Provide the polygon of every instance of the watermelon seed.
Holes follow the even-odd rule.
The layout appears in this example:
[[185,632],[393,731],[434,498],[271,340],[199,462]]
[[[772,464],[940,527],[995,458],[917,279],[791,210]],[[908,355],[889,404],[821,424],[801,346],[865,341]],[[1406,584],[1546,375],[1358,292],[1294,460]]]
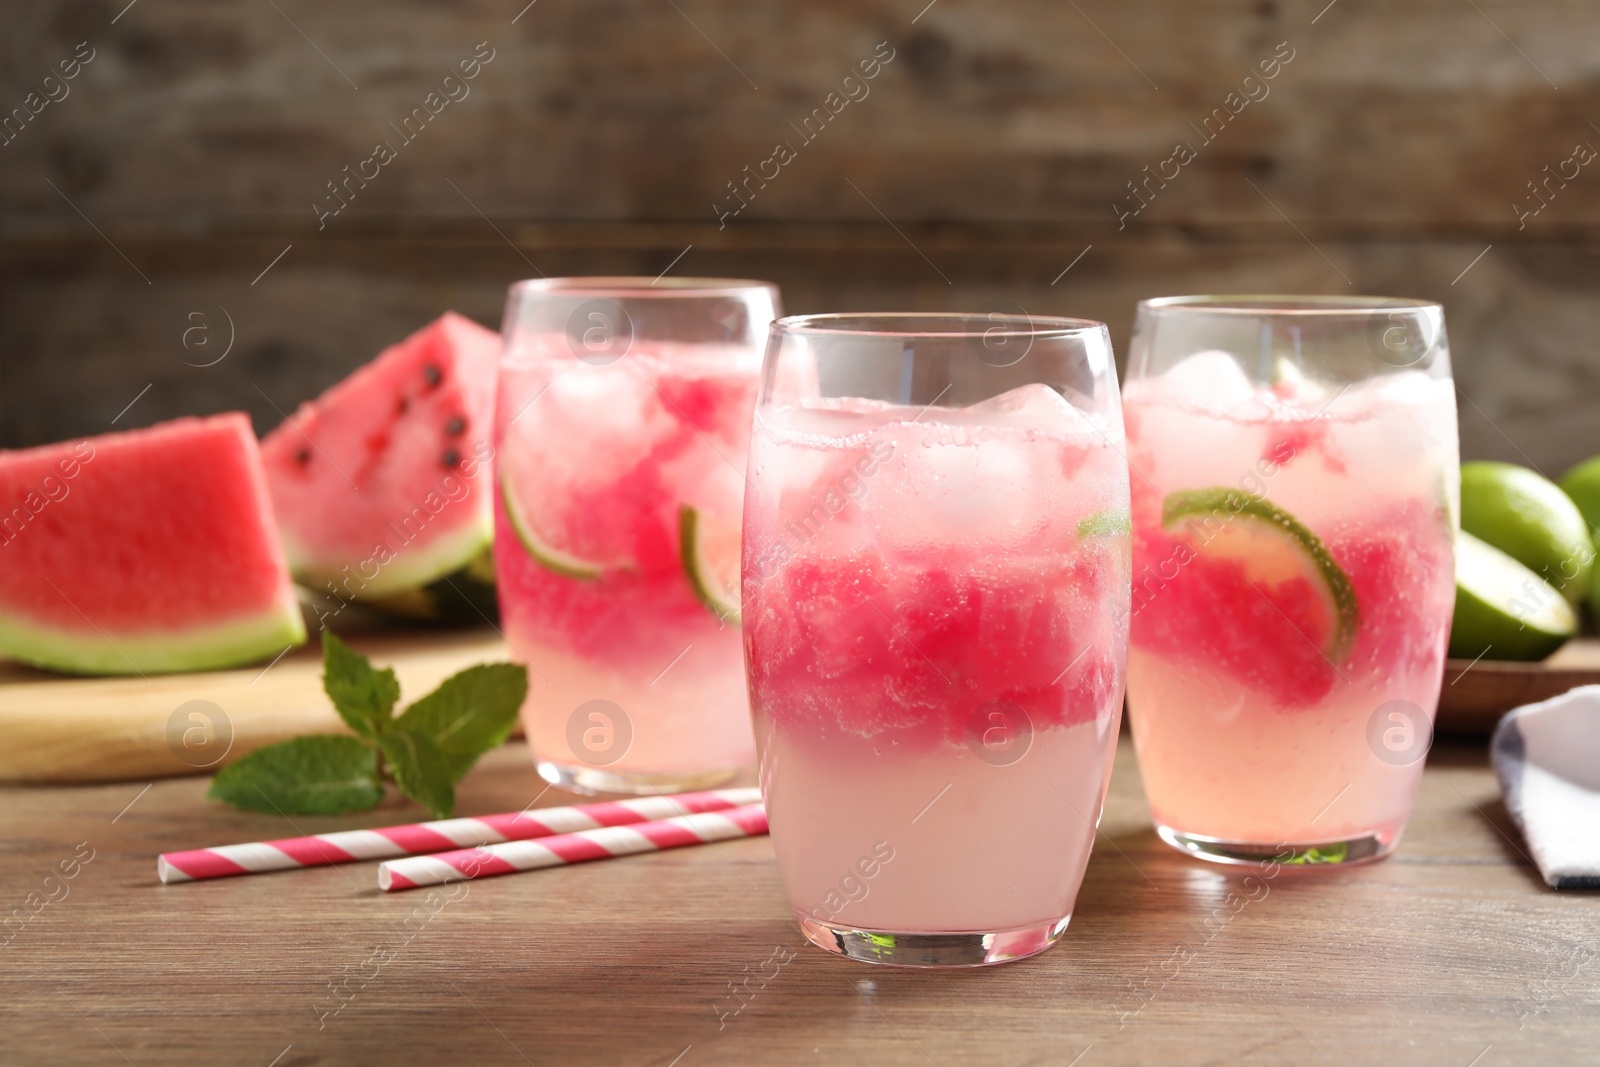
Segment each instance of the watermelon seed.
[[460,460],[459,453],[453,449],[448,449],[442,454],[441,461],[445,467],[453,469],[459,464]]
[[457,436],[464,432],[466,425],[465,420],[459,416],[455,416],[447,424],[445,428],[446,435]]
[[301,449],[295,453],[295,462],[303,467],[308,464],[310,460],[310,452],[306,449]]
[[397,400],[396,409],[397,415],[404,415],[408,412],[409,406],[409,398],[402,396]]
[[438,386],[442,380],[442,373],[436,365],[428,364],[423,367],[423,375],[429,386]]

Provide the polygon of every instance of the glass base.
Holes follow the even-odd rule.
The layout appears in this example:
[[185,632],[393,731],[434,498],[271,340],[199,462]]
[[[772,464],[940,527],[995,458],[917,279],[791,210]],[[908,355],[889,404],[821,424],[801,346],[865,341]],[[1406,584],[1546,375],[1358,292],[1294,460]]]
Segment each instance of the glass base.
[[712,788],[725,784],[738,776],[742,768],[736,767],[689,774],[635,774],[614,772],[595,767],[566,765],[541,760],[536,762],[537,771],[543,779],[560,789],[577,794],[592,795],[612,793],[653,796]]
[[805,914],[795,912],[801,930],[812,943],[828,951],[859,961],[890,966],[926,968],[984,966],[1022,959],[1042,952],[1059,940],[1069,924],[1070,914],[1050,923],[1010,930],[992,932],[936,934],[868,931],[825,924]]
[[1288,867],[1347,867],[1380,861],[1394,850],[1399,835],[1368,834],[1349,839],[1307,843],[1271,843],[1239,842],[1188,833],[1159,823],[1156,828],[1159,835],[1167,844],[1191,856],[1217,864],[1259,866],[1273,863]]

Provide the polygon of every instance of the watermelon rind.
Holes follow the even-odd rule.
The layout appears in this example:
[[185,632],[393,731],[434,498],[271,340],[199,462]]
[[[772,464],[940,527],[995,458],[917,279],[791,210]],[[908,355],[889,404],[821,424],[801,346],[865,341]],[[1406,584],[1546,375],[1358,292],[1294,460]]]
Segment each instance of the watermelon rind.
[[174,673],[236,667],[267,660],[307,640],[302,614],[291,596],[261,613],[221,623],[209,622],[179,630],[144,630],[137,634],[60,628],[16,615],[0,615],[0,646],[11,659],[65,673],[99,675]]
[[[283,540],[291,572],[297,581],[319,592],[370,602],[423,587],[471,566],[478,557],[491,548],[493,538],[492,521],[485,502],[480,520],[443,535],[427,546],[415,549],[407,548],[388,563],[342,559],[323,559],[315,557],[285,534]],[[377,572],[368,577],[366,573],[374,564]]]
[[467,565],[421,587],[401,591],[391,595],[366,599],[366,603],[389,614],[422,621],[479,623],[497,619],[498,606],[492,550],[485,550]]

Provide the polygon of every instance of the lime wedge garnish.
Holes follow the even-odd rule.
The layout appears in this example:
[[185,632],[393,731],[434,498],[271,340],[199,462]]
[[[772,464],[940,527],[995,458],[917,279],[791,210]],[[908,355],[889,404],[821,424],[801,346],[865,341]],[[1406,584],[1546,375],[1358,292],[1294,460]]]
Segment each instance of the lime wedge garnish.
[[1501,660],[1540,660],[1550,654],[1577,631],[1577,615],[1564,596],[1531,570],[1502,551],[1463,531],[1456,542],[1456,599],[1449,651],[1456,658],[1485,658]]
[[738,526],[718,523],[714,517],[692,506],[682,505],[679,512],[680,556],[683,567],[697,598],[718,617],[728,622],[738,622],[740,618],[739,586],[740,570],[740,532]]
[[1187,529],[1201,553],[1238,559],[1253,583],[1275,585],[1302,575],[1322,589],[1330,623],[1320,651],[1336,664],[1350,654],[1360,621],[1359,604],[1349,578],[1313,532],[1281,508],[1235,489],[1221,487],[1171,493],[1163,503],[1163,524],[1168,530]]
[[1270,384],[1274,386],[1285,385],[1298,387],[1304,385],[1308,380],[1301,368],[1284,355],[1274,357],[1272,368]]
[[1130,517],[1126,509],[1119,508],[1107,508],[1089,515],[1080,521],[1076,528],[1077,537],[1082,540],[1098,537],[1109,537],[1129,533],[1131,529]]
[[605,564],[581,558],[551,545],[538,534],[532,520],[512,489],[511,467],[508,463],[503,469],[502,482],[502,493],[509,521],[520,543],[534,561],[546,569],[562,576],[580,580],[596,580],[608,569]]

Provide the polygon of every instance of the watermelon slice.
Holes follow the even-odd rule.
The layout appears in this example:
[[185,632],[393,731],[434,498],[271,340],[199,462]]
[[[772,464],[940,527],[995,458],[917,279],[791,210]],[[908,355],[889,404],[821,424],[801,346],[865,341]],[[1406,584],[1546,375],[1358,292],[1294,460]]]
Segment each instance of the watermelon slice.
[[493,615],[491,438],[499,335],[459,315],[447,313],[299,409],[263,440],[262,452],[277,519],[292,573],[302,584],[344,600],[359,600],[402,614],[428,617]]
[[185,418],[146,429],[0,454],[0,653],[40,666],[88,674],[150,673],[221,668],[273,657],[306,637],[278,539],[256,441],[247,416],[235,413],[206,419]]

